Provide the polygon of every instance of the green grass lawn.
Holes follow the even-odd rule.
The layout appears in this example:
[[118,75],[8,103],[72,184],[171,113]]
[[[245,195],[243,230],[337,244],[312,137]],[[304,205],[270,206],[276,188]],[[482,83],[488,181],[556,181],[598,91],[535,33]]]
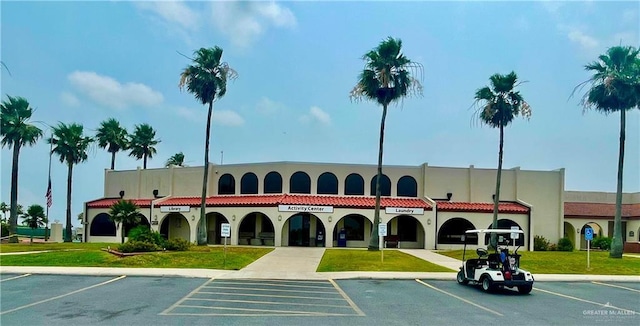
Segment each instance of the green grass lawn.
[[436,265],[413,256],[396,250],[384,250],[384,262],[381,262],[381,255],[380,251],[369,251],[365,249],[326,249],[317,271],[321,272],[363,271],[388,271],[411,272],[453,272],[450,269]]
[[[224,261],[223,247],[193,246],[190,251],[174,252],[158,252],[126,257],[119,257],[101,250],[109,245],[113,248],[117,248],[117,244],[81,243],[59,243],[57,244],[41,244],[30,246],[42,250],[52,250],[54,251],[35,254],[15,255],[8,255],[0,256],[0,265],[5,266],[59,266],[82,267],[121,267],[144,268],[195,268],[236,270],[241,269],[274,249],[271,248],[227,247],[226,265]],[[29,248],[30,244],[1,244],[2,252],[37,251]]]
[[[544,251],[534,252],[522,251],[520,266],[534,274],[574,274],[629,275],[640,275],[640,258],[628,257],[624,257],[621,259],[615,259],[609,258],[609,252],[603,251],[590,251],[590,269],[587,270],[587,251],[564,252],[554,251]],[[462,259],[462,250],[455,250],[453,251],[438,251],[438,253],[447,256],[458,259]],[[475,250],[467,251],[466,258],[477,258]]]

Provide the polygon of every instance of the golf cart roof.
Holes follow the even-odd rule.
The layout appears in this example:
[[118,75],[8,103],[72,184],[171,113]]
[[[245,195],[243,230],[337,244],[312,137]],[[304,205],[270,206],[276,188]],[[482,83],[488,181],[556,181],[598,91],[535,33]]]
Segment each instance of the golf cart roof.
[[506,234],[511,233],[515,233],[524,234],[523,230],[517,229],[519,230],[503,229],[475,229],[473,230],[469,230],[465,231],[466,234],[487,233]]

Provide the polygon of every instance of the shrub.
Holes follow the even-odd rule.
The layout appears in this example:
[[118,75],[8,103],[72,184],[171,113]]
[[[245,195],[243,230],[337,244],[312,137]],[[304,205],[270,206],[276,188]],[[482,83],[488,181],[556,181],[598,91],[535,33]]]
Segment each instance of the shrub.
[[557,250],[560,251],[569,251],[569,252],[573,251],[574,247],[573,244],[569,238],[565,237],[563,237],[558,241]]
[[591,247],[594,248],[599,248],[603,250],[610,250],[611,246],[612,239],[608,237],[595,237],[591,242]]
[[6,223],[1,223],[1,237],[5,237],[9,235],[9,225]]
[[177,251],[188,251],[191,245],[192,244],[188,241],[184,239],[178,238],[168,240],[165,244],[165,248],[168,250]]
[[556,244],[549,244],[548,251],[557,251],[558,249]]
[[158,246],[153,243],[133,240],[134,241],[130,240],[125,243],[118,246],[118,251],[123,253],[142,252],[151,252],[156,251],[160,249]]
[[128,241],[134,241],[145,242],[154,244],[159,247],[164,247],[164,242],[165,242],[164,238],[160,234],[160,233],[156,231],[152,231],[148,226],[140,225],[130,230],[128,237]]
[[549,249],[550,243],[547,239],[542,236],[540,236],[536,235],[534,238],[534,251],[546,251]]

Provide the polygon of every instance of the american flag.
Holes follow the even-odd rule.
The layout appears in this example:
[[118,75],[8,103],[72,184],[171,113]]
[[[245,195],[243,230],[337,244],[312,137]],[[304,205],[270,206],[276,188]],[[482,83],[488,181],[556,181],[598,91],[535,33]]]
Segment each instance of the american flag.
[[49,177],[47,192],[46,191],[47,208],[50,208],[52,205],[52,197],[51,184],[51,180]]

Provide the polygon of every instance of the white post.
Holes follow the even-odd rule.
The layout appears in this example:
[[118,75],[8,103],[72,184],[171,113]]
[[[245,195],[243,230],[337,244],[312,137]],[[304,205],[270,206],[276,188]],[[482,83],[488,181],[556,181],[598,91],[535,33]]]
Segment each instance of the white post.
[[587,270],[591,269],[590,268],[590,240],[587,240]]

